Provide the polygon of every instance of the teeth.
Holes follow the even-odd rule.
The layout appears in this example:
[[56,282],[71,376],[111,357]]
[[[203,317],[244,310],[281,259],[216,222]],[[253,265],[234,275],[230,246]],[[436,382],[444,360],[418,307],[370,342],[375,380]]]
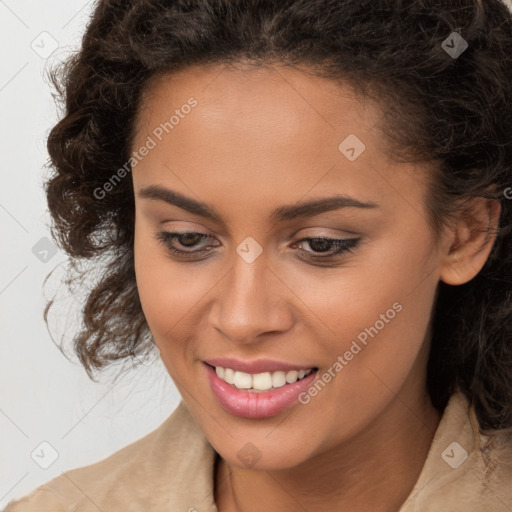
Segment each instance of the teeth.
[[224,375],[223,380],[230,384],[234,384],[234,381],[235,371],[229,368],[223,369],[224,371]]
[[283,387],[286,383],[291,384],[303,378],[311,373],[312,369],[296,371],[292,370],[287,372],[283,371],[267,372],[256,374],[250,374],[245,372],[235,371],[229,368],[215,367],[215,370],[218,377],[228,383],[234,385],[237,389],[241,389],[255,391],[265,391],[274,388]]
[[272,373],[272,387],[276,388],[281,387],[286,384],[286,373],[283,371],[277,371]]
[[264,372],[266,373],[261,373],[253,375],[251,379],[251,374],[247,374],[250,380],[249,382],[252,382],[252,386],[248,386],[254,389],[259,390],[269,390],[272,386],[272,375],[268,372]]
[[234,385],[239,389],[250,389],[252,386],[252,378],[250,374],[244,372],[240,372],[236,371],[234,375]]
[[298,380],[298,372],[294,370],[293,370],[286,373],[286,382],[288,383],[292,383]]

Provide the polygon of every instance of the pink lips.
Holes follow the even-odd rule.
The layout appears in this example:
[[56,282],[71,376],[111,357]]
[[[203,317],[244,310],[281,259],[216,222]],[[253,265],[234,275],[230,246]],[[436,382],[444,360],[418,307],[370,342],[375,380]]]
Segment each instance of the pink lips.
[[[299,394],[307,390],[316,378],[318,372],[314,371],[302,379],[291,384],[286,384],[281,387],[258,393],[240,390],[220,379],[217,375],[215,369],[208,365],[212,361],[216,361],[218,366],[226,367],[250,373],[259,373],[267,371],[274,371],[291,369],[310,369],[280,364],[280,367],[270,370],[262,368],[274,367],[261,361],[252,365],[246,363],[245,367],[257,368],[251,371],[242,369],[243,365],[234,365],[231,360],[209,360],[204,366],[211,389],[213,393],[223,408],[228,412],[236,416],[253,419],[270,417],[278,414],[297,402]],[[224,366],[219,362],[224,361]]]

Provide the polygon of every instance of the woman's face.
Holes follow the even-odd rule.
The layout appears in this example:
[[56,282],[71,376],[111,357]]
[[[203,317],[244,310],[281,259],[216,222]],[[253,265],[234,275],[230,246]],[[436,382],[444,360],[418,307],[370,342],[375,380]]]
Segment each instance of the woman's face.
[[[136,206],[135,261],[137,283],[143,310],[166,367],[194,417],[215,449],[231,464],[262,469],[290,468],[329,450],[384,429],[391,436],[397,416],[410,416],[426,404],[425,378],[428,349],[428,327],[442,259],[428,224],[424,200],[427,190],[426,169],[391,162],[383,155],[378,122],[381,113],[373,104],[360,102],[347,86],[339,86],[292,68],[230,69],[215,67],[190,68],[155,81],[148,89],[137,119],[132,166]],[[225,383],[206,362],[244,372],[224,371]],[[161,232],[198,233],[165,240]],[[318,369],[294,383],[299,369]],[[165,195],[142,193],[150,187],[170,191]],[[243,390],[244,386],[266,387],[274,383],[271,390]],[[173,253],[169,247],[188,252],[184,255]],[[265,365],[243,366],[265,360]]]

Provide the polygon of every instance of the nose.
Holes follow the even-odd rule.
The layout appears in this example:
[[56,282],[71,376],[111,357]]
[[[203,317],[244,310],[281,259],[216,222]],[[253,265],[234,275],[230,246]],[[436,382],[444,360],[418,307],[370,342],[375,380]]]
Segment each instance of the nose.
[[250,344],[261,342],[264,334],[286,332],[293,324],[293,317],[289,297],[290,291],[275,272],[268,266],[265,258],[261,256],[249,264],[236,254],[232,268],[227,274],[218,288],[216,298],[210,313],[210,319],[211,325],[228,339],[237,344]]

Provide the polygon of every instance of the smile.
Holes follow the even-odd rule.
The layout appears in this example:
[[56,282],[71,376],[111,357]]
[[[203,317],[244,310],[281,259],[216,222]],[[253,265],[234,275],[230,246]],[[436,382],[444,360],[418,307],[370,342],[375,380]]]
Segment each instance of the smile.
[[279,388],[287,384],[292,384],[310,374],[313,370],[313,368],[306,370],[295,370],[267,372],[252,374],[235,370],[231,368],[224,368],[216,365],[215,369],[217,376],[225,382],[239,389],[247,390],[250,392],[260,392],[269,390],[275,388]]
[[[294,369],[261,371],[265,366],[276,368],[276,362],[244,364],[234,363],[240,367],[257,366],[260,371],[256,373],[246,372],[240,369],[236,370],[227,366],[213,365],[203,361],[203,367],[213,395],[225,411],[235,416],[251,419],[261,419],[277,415],[291,406],[299,404],[298,396],[309,388],[318,376],[318,367]],[[281,368],[286,365],[281,363]]]

